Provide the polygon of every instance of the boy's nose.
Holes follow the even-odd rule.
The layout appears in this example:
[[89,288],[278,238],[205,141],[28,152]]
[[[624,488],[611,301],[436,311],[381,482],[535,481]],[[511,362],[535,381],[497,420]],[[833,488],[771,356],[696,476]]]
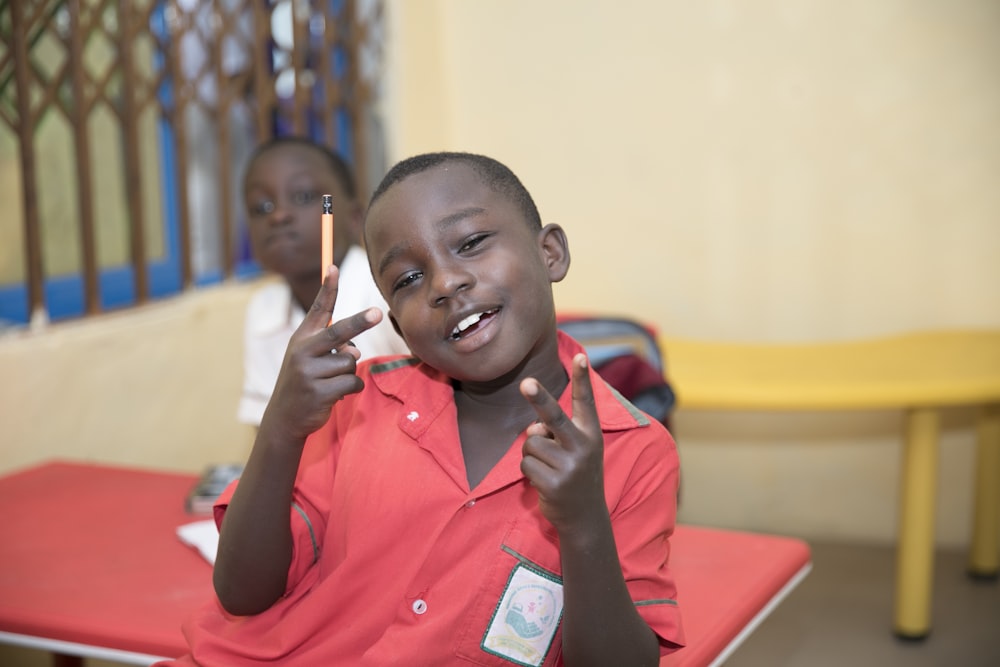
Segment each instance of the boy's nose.
[[451,267],[437,270],[434,274],[431,282],[432,292],[431,297],[432,305],[438,306],[462,291],[469,288],[474,282],[472,275],[459,267]]
[[286,203],[278,201],[275,201],[273,205],[273,210],[268,214],[267,219],[268,224],[272,226],[287,224],[292,218],[291,208]]

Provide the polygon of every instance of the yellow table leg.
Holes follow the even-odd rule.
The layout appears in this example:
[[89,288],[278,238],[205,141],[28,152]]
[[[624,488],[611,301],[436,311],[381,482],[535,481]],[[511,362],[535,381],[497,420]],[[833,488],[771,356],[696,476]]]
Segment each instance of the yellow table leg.
[[984,407],[979,419],[978,432],[974,518],[972,540],[969,557],[969,574],[977,578],[996,578],[1000,572],[1000,404]]
[[933,580],[934,532],[939,426],[939,414],[932,409],[913,409],[906,414],[906,432],[903,452],[899,533],[898,539],[894,620],[894,633],[901,638],[920,639],[926,637],[930,630],[931,597]]

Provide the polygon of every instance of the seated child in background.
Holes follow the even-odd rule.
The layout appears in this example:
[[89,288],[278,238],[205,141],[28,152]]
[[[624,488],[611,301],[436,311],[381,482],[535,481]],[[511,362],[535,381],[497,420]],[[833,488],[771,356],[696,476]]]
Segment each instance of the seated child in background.
[[407,159],[390,170],[372,197],[364,228],[369,261],[388,306],[388,317],[416,356],[360,362],[349,342],[382,320],[381,311],[368,309],[327,325],[339,299],[337,270],[331,270],[306,317],[293,335],[242,479],[221,498],[215,512],[222,531],[214,575],[217,596],[184,625],[192,652],[172,664],[228,665],[566,665],[649,666],[684,643],[674,582],[668,566],[669,540],[675,525],[678,456],[668,431],[619,397],[590,367],[581,345],[557,329],[552,284],[563,279],[571,262],[566,235],[557,224],[543,226],[531,196],[510,169],[487,157],[463,153],[435,153]]
[[[362,209],[357,200],[355,181],[347,164],[331,150],[306,138],[280,137],[258,147],[248,162],[243,187],[252,251],[261,268],[279,275],[285,280],[271,283],[258,290],[248,303],[244,332],[244,382],[237,415],[241,422],[258,426],[276,381],[289,338],[302,321],[306,309],[312,304],[321,283],[321,234],[322,194],[332,194],[335,231],[334,261],[340,269],[340,291],[334,316],[339,318],[371,306],[385,309],[385,303],[374,283],[361,242]],[[387,320],[359,335],[354,341],[363,358],[409,352]]]

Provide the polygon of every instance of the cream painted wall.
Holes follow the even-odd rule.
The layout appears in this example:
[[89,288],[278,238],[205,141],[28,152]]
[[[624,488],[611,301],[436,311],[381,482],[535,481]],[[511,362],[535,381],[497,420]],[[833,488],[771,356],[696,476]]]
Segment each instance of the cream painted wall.
[[[568,229],[574,266],[556,295],[566,310],[589,309],[640,316],[673,335],[715,339],[782,342],[856,338],[935,327],[1000,327],[1000,4],[990,0],[843,2],[789,0],[685,2],[434,0],[418,3],[390,0],[385,115],[392,161],[418,152],[443,149],[485,152],[509,164],[533,192],[545,220]],[[683,520],[819,537],[888,541],[893,539],[899,458],[900,414],[750,415],[679,412],[675,424],[685,468]],[[968,537],[973,439],[971,412],[946,414],[937,536],[941,543],[964,543]]]
[[1000,188],[994,187],[1000,162],[1000,5],[989,0],[917,3],[901,0],[876,3],[775,0],[760,3],[602,2],[503,0],[438,0],[424,3],[392,2],[387,123],[394,160],[419,151],[445,148],[483,151],[506,161],[529,184],[546,220],[566,225],[575,251],[573,272],[559,295],[568,307],[619,308],[642,313],[675,335],[745,340],[806,340],[853,337],[941,326],[1000,326]]
[[0,337],[0,421],[3,433],[0,443],[0,474],[54,457],[196,472],[209,463],[245,460],[252,440],[252,429],[236,422],[236,410],[242,376],[243,318],[249,292],[257,283],[243,283],[203,289],[147,306]]

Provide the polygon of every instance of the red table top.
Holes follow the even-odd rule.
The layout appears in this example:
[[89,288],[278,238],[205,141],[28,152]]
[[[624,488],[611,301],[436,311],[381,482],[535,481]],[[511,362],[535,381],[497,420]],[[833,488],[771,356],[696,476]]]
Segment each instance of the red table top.
[[[180,542],[175,533],[176,527],[203,517],[188,516],[183,509],[184,498],[197,476],[79,463],[53,462],[0,478],[0,631],[153,655],[176,656],[187,650],[179,627],[184,618],[212,595],[210,566],[196,551]],[[785,585],[810,562],[806,543],[790,538],[680,525],[675,533],[671,562],[676,577],[688,646],[660,663],[670,667],[709,665]]]
[[0,631],[161,656],[179,656],[186,648],[180,629],[181,620],[211,595],[211,566],[195,551],[179,541],[174,528],[200,518],[186,514],[182,503],[197,476],[74,463],[57,462],[32,468],[0,479]]
[[797,538],[684,525],[678,525],[673,536],[670,564],[678,586],[678,600],[687,642],[686,647],[661,660],[661,667],[698,667],[711,664],[777,595],[798,576],[804,576],[811,565],[811,554],[807,544]]

